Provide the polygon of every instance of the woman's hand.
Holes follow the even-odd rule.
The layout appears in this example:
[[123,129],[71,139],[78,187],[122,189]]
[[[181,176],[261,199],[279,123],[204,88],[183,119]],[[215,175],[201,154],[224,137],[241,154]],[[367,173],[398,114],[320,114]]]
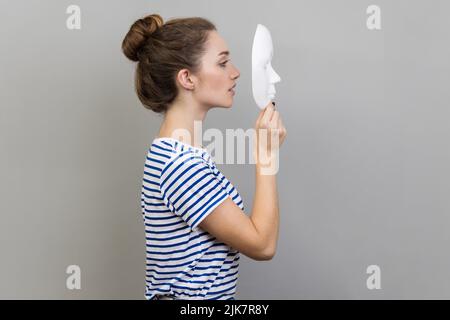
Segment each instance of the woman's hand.
[[262,157],[272,158],[278,151],[285,139],[287,134],[287,131],[282,121],[281,116],[272,103],[271,101],[260,113],[255,124],[256,138],[254,152],[255,159],[257,164],[262,160]]

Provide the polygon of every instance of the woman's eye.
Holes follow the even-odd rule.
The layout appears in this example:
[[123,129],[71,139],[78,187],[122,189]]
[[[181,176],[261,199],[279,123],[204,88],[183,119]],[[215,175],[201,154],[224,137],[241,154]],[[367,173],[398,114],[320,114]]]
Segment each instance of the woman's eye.
[[230,60],[228,60],[220,64],[222,67],[225,67],[227,62]]

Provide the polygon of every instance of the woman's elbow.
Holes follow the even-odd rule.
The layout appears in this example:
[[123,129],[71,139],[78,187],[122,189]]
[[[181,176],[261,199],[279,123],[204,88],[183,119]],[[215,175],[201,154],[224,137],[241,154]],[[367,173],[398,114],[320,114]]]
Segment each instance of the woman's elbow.
[[261,261],[267,261],[272,260],[275,255],[275,251],[277,250],[268,248],[266,249],[261,251],[254,259],[254,260]]
[[270,251],[266,252],[265,252],[263,256],[263,261],[268,261],[273,259],[275,255],[275,250]]

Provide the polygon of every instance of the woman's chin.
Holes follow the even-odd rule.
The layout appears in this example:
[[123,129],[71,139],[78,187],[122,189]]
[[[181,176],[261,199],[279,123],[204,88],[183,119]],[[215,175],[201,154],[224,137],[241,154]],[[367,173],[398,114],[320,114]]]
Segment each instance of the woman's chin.
[[222,108],[227,108],[227,109],[232,107],[233,103],[233,100],[230,101],[222,105]]

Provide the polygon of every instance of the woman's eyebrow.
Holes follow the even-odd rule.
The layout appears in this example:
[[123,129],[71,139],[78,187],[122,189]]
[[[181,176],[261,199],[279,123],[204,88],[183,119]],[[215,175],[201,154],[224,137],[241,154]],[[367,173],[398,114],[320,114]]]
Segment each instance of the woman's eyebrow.
[[224,55],[228,55],[231,53],[228,51],[222,51],[222,52],[217,55],[219,56]]

